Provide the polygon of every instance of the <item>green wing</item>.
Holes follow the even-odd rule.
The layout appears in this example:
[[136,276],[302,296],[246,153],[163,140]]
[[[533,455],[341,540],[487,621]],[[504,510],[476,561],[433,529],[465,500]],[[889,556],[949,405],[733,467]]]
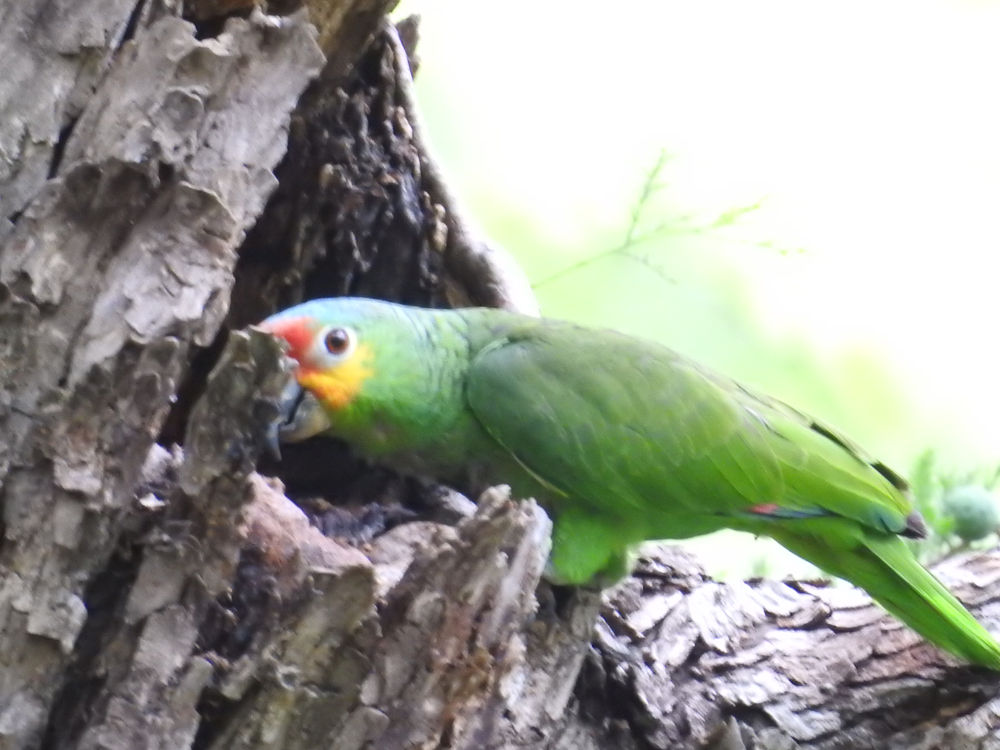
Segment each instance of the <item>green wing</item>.
[[845,440],[779,402],[761,398],[738,385],[706,371],[667,348],[612,332],[579,328],[569,324],[544,321],[527,324],[485,348],[472,362],[467,387],[469,406],[489,434],[517,458],[526,469],[555,492],[602,515],[645,520],[647,537],[678,538],[725,526],[755,530],[758,519],[832,515],[848,517],[883,531],[906,532],[909,505],[902,493],[903,482],[877,464],[871,464]]
[[865,588],[881,604],[928,639],[964,659],[1000,670],[1000,646],[944,587],[920,565],[897,534],[919,535],[923,527],[904,496],[904,482],[881,465],[869,461],[842,437],[779,402],[760,397],[734,383],[703,370],[665,348],[609,332],[585,330],[566,324],[539,322],[525,325],[483,349],[473,362],[467,384],[468,404],[486,431],[552,492],[554,523],[550,564],[555,576],[568,583],[611,582],[628,572],[628,547],[639,539],[682,537],[726,526],[767,534],[806,559]]

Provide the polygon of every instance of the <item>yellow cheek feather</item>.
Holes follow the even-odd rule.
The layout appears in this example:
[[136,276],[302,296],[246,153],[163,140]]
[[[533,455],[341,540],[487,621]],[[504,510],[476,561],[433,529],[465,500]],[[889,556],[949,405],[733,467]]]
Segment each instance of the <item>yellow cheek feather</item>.
[[374,358],[371,349],[365,344],[359,344],[350,358],[330,368],[323,370],[301,367],[297,377],[301,386],[312,392],[321,403],[331,409],[339,410],[349,405],[360,391],[364,382],[375,373],[372,364]]

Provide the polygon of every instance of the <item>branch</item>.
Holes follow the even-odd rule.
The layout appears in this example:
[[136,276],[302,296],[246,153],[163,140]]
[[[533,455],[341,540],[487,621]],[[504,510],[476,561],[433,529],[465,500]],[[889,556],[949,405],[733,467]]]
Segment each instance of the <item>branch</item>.
[[[701,748],[735,733],[744,748],[894,748],[987,747],[993,729],[1000,674],[961,664],[924,641],[873,604],[860,590],[846,587],[763,580],[725,584],[705,580],[690,588],[663,578],[663,570],[692,568],[669,549],[643,561],[635,577],[611,594],[598,626],[596,643],[601,656],[592,685],[597,695],[622,695],[630,731],[651,747]],[[1000,551],[937,565],[935,571],[994,633],[1000,630]],[[609,746],[613,725],[594,733],[599,746]]]

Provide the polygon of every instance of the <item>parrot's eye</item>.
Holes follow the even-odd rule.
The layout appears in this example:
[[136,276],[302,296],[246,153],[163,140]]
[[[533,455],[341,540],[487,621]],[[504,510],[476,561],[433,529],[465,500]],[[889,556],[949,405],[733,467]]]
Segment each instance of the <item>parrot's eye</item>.
[[327,350],[331,355],[338,356],[343,355],[351,349],[353,341],[351,333],[348,329],[342,328],[332,328],[324,335],[324,344]]

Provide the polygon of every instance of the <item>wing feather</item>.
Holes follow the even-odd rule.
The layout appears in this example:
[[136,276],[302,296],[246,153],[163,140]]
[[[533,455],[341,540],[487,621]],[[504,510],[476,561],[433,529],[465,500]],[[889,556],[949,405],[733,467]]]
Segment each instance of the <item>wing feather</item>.
[[485,348],[473,361],[466,386],[469,406],[486,431],[534,475],[564,495],[604,513],[619,507],[622,513],[648,512],[661,515],[716,515],[721,522],[769,503],[790,511],[823,512],[853,518],[881,530],[903,531],[910,509],[901,479],[866,459],[849,441],[780,402],[757,395],[731,381],[704,370],[669,349],[609,331],[596,331],[561,323],[539,322],[523,326]]

